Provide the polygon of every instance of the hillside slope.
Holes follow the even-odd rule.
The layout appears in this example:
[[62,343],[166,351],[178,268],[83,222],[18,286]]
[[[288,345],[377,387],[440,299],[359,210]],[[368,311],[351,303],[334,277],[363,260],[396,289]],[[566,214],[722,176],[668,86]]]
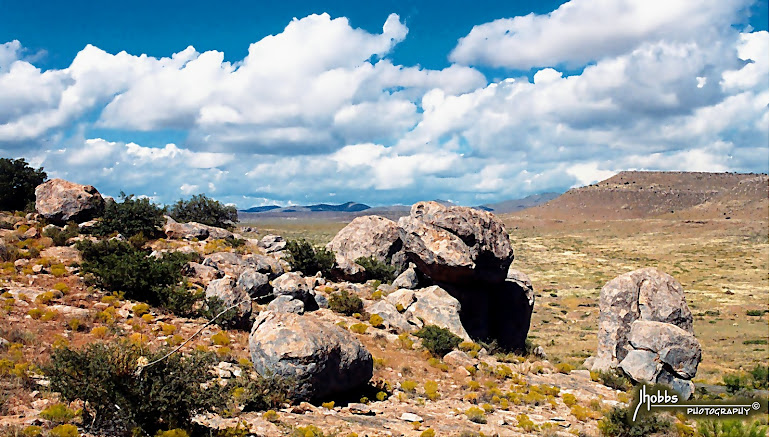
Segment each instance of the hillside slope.
[[522,211],[517,215],[547,219],[572,220],[614,220],[648,218],[667,216],[685,219],[743,218],[757,220],[768,217],[768,174],[707,173],[703,172],[644,172],[634,171],[620,173],[606,180],[588,186],[573,189],[546,204]]

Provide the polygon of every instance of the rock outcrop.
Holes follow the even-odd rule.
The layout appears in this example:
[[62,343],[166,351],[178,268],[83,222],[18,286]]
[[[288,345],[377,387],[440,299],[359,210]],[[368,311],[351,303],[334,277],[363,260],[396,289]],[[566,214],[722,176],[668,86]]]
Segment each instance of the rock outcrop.
[[293,391],[290,396],[296,400],[325,399],[332,395],[342,393],[365,384],[371,379],[373,372],[373,360],[371,354],[352,334],[333,324],[316,319],[312,316],[264,311],[255,320],[249,339],[249,350],[255,370],[263,375],[275,375],[292,383]]
[[477,280],[493,283],[504,281],[509,267],[514,257],[508,235],[502,222],[491,213],[466,207],[446,206],[436,202],[420,202],[413,205],[409,216],[401,217],[398,222],[405,251],[409,259],[416,264],[419,270],[437,282],[461,283]]
[[36,187],[35,192],[36,200],[35,205],[37,212],[50,222],[56,224],[64,224],[70,221],[81,223],[92,219],[100,215],[104,208],[104,201],[100,193],[92,186],[86,186],[60,179],[51,179]]
[[463,325],[460,318],[461,306],[460,302],[439,286],[432,286],[427,288],[415,291],[415,302],[406,309],[405,314],[408,319],[421,321],[426,325],[435,325],[439,327],[447,329],[456,335],[466,340],[471,340]]
[[621,275],[610,281],[602,288],[599,301],[599,326],[597,355],[591,366],[596,370],[605,370],[617,366],[625,357],[629,350],[628,339],[632,323],[637,320],[668,323],[679,327],[692,334],[692,315],[687,305],[682,287],[673,277],[654,268],[644,268]]
[[695,389],[691,381],[701,360],[701,347],[693,332],[693,317],[687,305],[682,287],[672,276],[652,268],[644,268],[618,276],[603,287],[600,296],[600,311],[597,356],[586,360],[586,366],[594,370],[605,370],[618,367],[637,382],[662,383],[672,386],[688,399]]
[[338,233],[326,247],[335,253],[338,275],[347,280],[359,280],[363,278],[363,268],[355,263],[356,259],[363,257],[371,257],[383,262],[388,262],[394,265],[403,265],[405,261],[399,227],[396,223],[389,219],[378,216],[362,216],[354,219]]

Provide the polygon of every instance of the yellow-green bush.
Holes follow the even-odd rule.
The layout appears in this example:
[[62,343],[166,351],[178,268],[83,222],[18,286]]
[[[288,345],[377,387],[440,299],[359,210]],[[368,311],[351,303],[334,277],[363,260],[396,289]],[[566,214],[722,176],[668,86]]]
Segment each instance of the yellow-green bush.
[[367,325],[366,325],[362,323],[358,323],[354,324],[349,327],[350,331],[351,331],[358,334],[363,334],[365,333],[367,329]]
[[559,373],[568,374],[573,370],[575,369],[575,367],[568,363],[559,363],[554,366]]
[[219,331],[219,332],[213,335],[212,334],[211,340],[214,345],[223,346],[227,346],[230,344],[231,340],[229,336],[226,332],[222,331]]
[[376,314],[372,314],[370,317],[369,322],[373,327],[378,328],[382,328],[385,326],[383,325],[384,321],[383,319],[380,315]]
[[173,429],[164,431],[158,431],[155,435],[155,437],[189,437],[189,434],[185,430],[177,428]]
[[425,395],[428,399],[433,400],[437,400],[440,396],[438,392],[438,382],[431,380],[429,380],[424,383],[424,387]]
[[483,424],[488,423],[483,409],[475,406],[471,406],[473,407],[468,408],[465,412],[466,417],[471,421],[475,423]]
[[41,411],[40,416],[45,419],[55,423],[61,424],[69,422],[76,417],[76,411],[71,409],[66,405],[62,403],[57,403],[52,405]]
[[410,380],[404,380],[401,384],[401,388],[406,392],[414,392],[417,386],[418,385],[416,381]]
[[273,423],[277,422],[281,419],[280,418],[279,414],[274,410],[269,410],[264,413],[263,413],[262,417],[266,420]]
[[565,393],[561,395],[563,403],[568,407],[571,407],[577,404],[577,401],[576,396],[570,393]]
[[132,312],[133,312],[135,316],[140,317],[149,312],[150,307],[148,304],[144,303],[137,303],[139,304],[135,304],[132,308]]
[[66,284],[62,282],[58,282],[52,287],[56,290],[62,293],[62,294],[66,294],[69,293],[70,289]]
[[62,424],[64,425],[59,425],[55,427],[48,432],[51,437],[78,437],[80,435],[76,426],[69,424]]

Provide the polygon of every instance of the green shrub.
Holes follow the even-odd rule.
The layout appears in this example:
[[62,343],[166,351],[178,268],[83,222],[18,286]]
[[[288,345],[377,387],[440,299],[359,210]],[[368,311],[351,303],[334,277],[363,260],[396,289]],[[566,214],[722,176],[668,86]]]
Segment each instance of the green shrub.
[[387,283],[392,282],[396,276],[396,267],[391,265],[387,262],[383,262],[373,257],[361,257],[355,260],[355,263],[359,265],[365,269],[365,280],[378,280]]
[[312,244],[303,239],[298,240],[291,240],[287,242],[286,249],[289,255],[287,260],[293,270],[301,272],[307,276],[311,276],[320,272],[326,277],[330,277],[332,268],[334,267],[335,259],[334,253],[324,248],[314,248]]
[[193,195],[189,200],[178,200],[175,204],[168,208],[168,215],[178,222],[196,222],[211,226],[223,228],[232,228],[233,224],[238,223],[237,209],[233,206],[228,206],[223,204],[216,200],[209,198],[204,194]]
[[[228,306],[219,298],[214,296],[205,299],[204,303],[199,311],[199,315],[209,320],[211,320],[225,310]],[[220,327],[225,329],[242,328],[243,320],[239,317],[238,308],[231,308],[218,317],[214,322]]]
[[52,227],[44,231],[43,235],[52,239],[54,246],[65,246],[67,241],[71,238],[76,236],[79,234],[79,230],[77,224],[73,223],[69,223],[62,229],[56,227]]
[[104,236],[119,233],[127,238],[141,233],[149,239],[159,234],[159,228],[164,224],[163,210],[146,198],[136,198],[132,195],[127,195],[121,191],[121,202],[106,200],[102,217],[98,224],[92,228],[91,233]]
[[752,383],[754,389],[768,390],[768,379],[770,378],[770,374],[768,366],[758,365],[749,372],[753,380]]
[[356,294],[351,294],[346,290],[344,289],[339,292],[331,294],[328,304],[330,309],[341,314],[350,315],[363,311],[363,302]]
[[175,354],[162,361],[139,372],[137,368],[140,358],[151,362],[166,354],[164,349],[143,357],[146,352],[139,347],[128,342],[90,344],[80,351],[64,347],[55,349],[48,365],[42,369],[50,381],[50,388],[60,393],[63,399],[68,401],[81,400],[89,405],[83,412],[85,422],[92,422],[97,426],[115,426],[128,430],[137,427],[152,435],[160,429],[187,428],[193,415],[214,407],[222,398],[219,384],[211,384],[211,388],[202,388],[202,384],[209,380],[208,368],[215,361],[211,354],[195,353],[185,357]]
[[723,375],[723,379],[727,392],[731,394],[735,394],[745,389],[749,391],[757,389],[760,390],[767,390],[768,386],[768,376],[769,378],[768,366],[758,365],[748,373],[738,373]]
[[0,210],[10,211],[17,210],[33,210],[35,199],[35,188],[47,179],[47,175],[43,170],[43,168],[35,169],[29,166],[25,159],[16,159],[0,158]]
[[658,414],[654,414],[638,415],[635,422],[631,420],[632,412],[624,408],[616,407],[611,410],[599,421],[598,426],[604,436],[619,437],[645,437],[657,434],[663,435],[672,429],[672,422],[668,419]]
[[244,389],[239,400],[244,406],[244,411],[261,411],[281,408],[289,399],[292,388],[297,386],[291,378],[279,377],[271,375],[257,375],[255,378],[246,376],[236,379],[233,384]]
[[632,381],[621,371],[617,369],[612,369],[607,371],[591,372],[591,376],[593,380],[600,382],[606,386],[617,390],[626,391],[630,390],[633,386]]
[[417,332],[414,335],[422,339],[423,346],[435,356],[442,357],[457,347],[463,340],[445,328],[441,328],[434,325],[426,325]]
[[109,240],[95,243],[85,240],[77,244],[83,259],[80,268],[81,274],[91,274],[90,283],[113,292],[120,291],[124,292],[126,298],[145,302],[155,306],[168,306],[170,311],[183,304],[178,300],[183,300],[175,286],[183,280],[182,268],[190,259],[190,255],[177,252],[168,253],[161,258],[150,257],[147,252],[136,249],[127,243],[115,240]]
[[702,437],[766,437],[768,434],[768,426],[757,420],[748,423],[738,420],[708,420],[698,422],[697,427],[698,435]]
[[751,316],[762,316],[764,313],[764,311],[755,309],[753,310],[746,310],[746,315]]

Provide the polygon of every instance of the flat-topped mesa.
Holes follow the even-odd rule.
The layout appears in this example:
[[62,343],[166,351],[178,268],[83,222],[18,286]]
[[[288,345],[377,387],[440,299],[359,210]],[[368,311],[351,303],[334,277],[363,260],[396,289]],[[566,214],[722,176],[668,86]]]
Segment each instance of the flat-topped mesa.
[[509,267],[514,258],[508,235],[501,220],[489,212],[465,207],[446,206],[436,202],[417,202],[412,207],[409,216],[400,218],[398,224],[407,257],[416,264],[419,270],[436,282],[462,283],[480,281],[490,283],[500,283],[504,281]]

